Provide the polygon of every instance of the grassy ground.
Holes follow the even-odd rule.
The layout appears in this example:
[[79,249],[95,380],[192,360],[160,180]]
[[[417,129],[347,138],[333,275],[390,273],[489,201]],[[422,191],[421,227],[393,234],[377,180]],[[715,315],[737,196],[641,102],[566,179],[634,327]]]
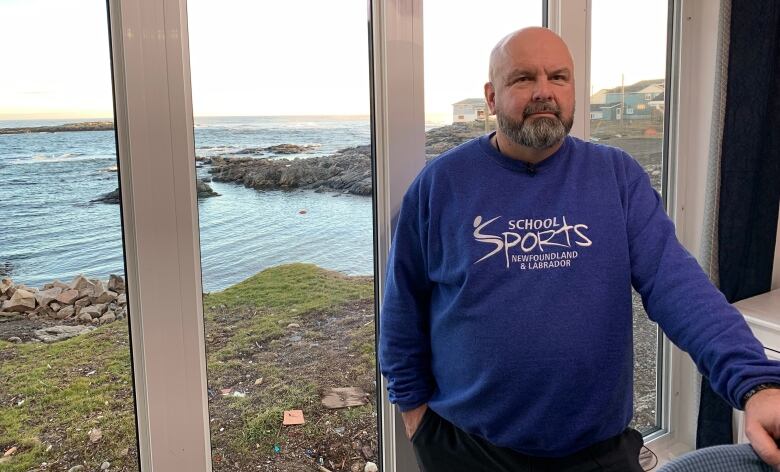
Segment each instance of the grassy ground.
[[[376,442],[373,280],[367,277],[349,277],[304,264],[294,264],[268,269],[224,291],[204,296],[213,462],[215,470],[310,470],[317,461],[334,470],[350,470],[350,465],[376,459]],[[15,446],[17,452],[0,462],[1,471],[63,470],[82,463],[86,470],[97,470],[104,461],[110,462],[112,471],[137,470],[137,458],[127,325],[118,321],[82,336],[50,345],[36,343],[14,344],[0,341],[0,454]],[[329,387],[359,386],[370,394],[366,406],[329,411],[320,404],[321,393]],[[305,425],[281,427],[283,410],[302,409],[307,420]],[[99,428],[103,438],[93,442],[88,432]]]

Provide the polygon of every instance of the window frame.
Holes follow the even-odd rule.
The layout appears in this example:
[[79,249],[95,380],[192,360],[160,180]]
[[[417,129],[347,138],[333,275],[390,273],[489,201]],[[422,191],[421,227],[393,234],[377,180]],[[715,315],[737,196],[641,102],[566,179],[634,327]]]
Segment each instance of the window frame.
[[[197,207],[186,0],[108,0],[123,224],[127,267],[128,300],[139,444],[139,460],[142,472],[173,470],[212,470],[208,408]],[[422,0],[367,0],[371,62],[373,143],[375,154],[375,274],[377,301],[381,299],[391,229],[404,191],[425,162],[424,143]],[[669,116],[667,203],[682,243],[697,255],[704,196],[709,126],[696,126],[711,111],[712,89],[696,78],[712,74],[717,38],[707,31],[717,30],[718,3],[707,0],[671,0],[675,36],[667,47],[671,55],[665,109]],[[645,439],[661,457],[693,448],[698,382],[695,368],[686,355],[664,340],[662,429]],[[549,27],[569,41],[580,76],[590,77],[590,0],[542,0]],[[414,456],[400,424],[400,416],[388,402],[385,380],[379,377],[379,408],[382,471],[416,470]],[[573,135],[589,135],[589,80],[577,80],[576,96],[579,104]]]

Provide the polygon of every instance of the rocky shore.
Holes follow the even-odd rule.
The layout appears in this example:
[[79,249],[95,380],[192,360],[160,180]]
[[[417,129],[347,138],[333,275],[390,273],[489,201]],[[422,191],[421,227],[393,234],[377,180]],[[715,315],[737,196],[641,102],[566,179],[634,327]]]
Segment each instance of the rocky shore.
[[[319,192],[334,192],[365,196],[372,195],[371,166],[371,148],[367,145],[347,148],[329,156],[300,159],[272,159],[234,156],[248,154],[259,155],[269,152],[276,154],[284,154],[308,152],[312,146],[299,146],[289,144],[273,146],[268,148],[248,148],[232,155],[209,158],[198,158],[200,162],[212,166],[209,170],[216,182],[232,182],[259,190],[290,190],[301,189]],[[485,132],[484,123],[460,123],[433,129],[426,133],[426,158],[429,160],[448,149],[463,143]]]
[[75,131],[109,131],[114,129],[114,125],[113,122],[97,122],[93,122],[71,123],[53,126],[26,127],[12,128],[0,128],[0,135],[11,134],[38,133],[72,132]]
[[125,282],[121,276],[111,275],[108,280],[91,279],[79,274],[68,284],[56,280],[40,288],[17,285],[9,278],[0,279],[0,322],[4,323],[22,320],[41,321],[36,326],[43,326],[29,333],[16,333],[4,340],[12,342],[37,341],[42,342],[53,342],[75,336],[92,329],[96,325],[108,323],[125,318],[127,305]]

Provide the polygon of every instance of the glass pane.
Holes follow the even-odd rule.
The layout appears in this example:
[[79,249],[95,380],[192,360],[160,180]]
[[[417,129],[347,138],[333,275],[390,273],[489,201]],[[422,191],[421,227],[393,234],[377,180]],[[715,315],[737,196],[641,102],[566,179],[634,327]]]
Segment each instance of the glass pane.
[[3,50],[4,73],[0,75],[0,306],[0,467],[3,471],[68,470],[80,465],[85,470],[138,471],[134,395],[131,370],[120,207],[114,193],[119,187],[115,141],[106,1],[61,2],[52,0],[0,1],[0,44],[8,45]]
[[[662,193],[663,166],[662,162],[664,131],[664,105],[668,0],[647,0],[640,2],[622,2],[618,0],[593,0],[592,5],[592,30],[590,114],[591,140],[622,148],[640,162],[648,173],[655,189]],[[635,369],[634,381],[635,413],[632,426],[647,434],[660,426],[658,371],[659,362],[658,349],[660,334],[655,323],[650,322],[643,308],[639,294],[633,293],[634,315]],[[641,8],[641,18],[636,15],[637,8]]]
[[351,0],[337,3],[302,0],[283,2],[234,2],[229,5],[195,0],[188,3],[199,204],[213,470],[301,471],[323,467],[332,471],[364,470],[366,462],[378,463],[375,362],[370,108],[366,0]]
[[501,38],[512,31],[525,27],[542,25],[542,0],[492,0],[480,3],[478,8],[471,4],[461,4],[439,0],[424,0],[423,5],[424,53],[424,80],[426,135],[426,156],[430,159],[467,140],[495,129],[495,116],[485,120],[484,84],[488,81],[489,56],[492,49]]

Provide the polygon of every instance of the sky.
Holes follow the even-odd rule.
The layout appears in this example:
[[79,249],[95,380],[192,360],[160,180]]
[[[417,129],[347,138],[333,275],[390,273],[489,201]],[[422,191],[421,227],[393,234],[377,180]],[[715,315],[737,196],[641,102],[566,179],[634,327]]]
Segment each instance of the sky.
[[[188,0],[188,14],[194,115],[199,116],[283,115],[366,115],[369,111],[369,88],[367,15],[366,0],[341,0],[332,3],[319,0],[287,0],[281,3],[250,0]],[[112,113],[111,83],[106,0],[0,0],[0,44],[15,46],[3,48],[0,79],[0,119],[81,118],[111,117]],[[494,44],[508,32],[526,26],[541,25],[541,0],[484,0],[480,3],[440,0],[423,1],[425,114],[436,118],[451,116],[451,104],[462,99],[480,97],[487,77],[488,56]],[[622,73],[627,84],[644,79],[664,77],[667,0],[593,0],[591,92],[619,85]]]

